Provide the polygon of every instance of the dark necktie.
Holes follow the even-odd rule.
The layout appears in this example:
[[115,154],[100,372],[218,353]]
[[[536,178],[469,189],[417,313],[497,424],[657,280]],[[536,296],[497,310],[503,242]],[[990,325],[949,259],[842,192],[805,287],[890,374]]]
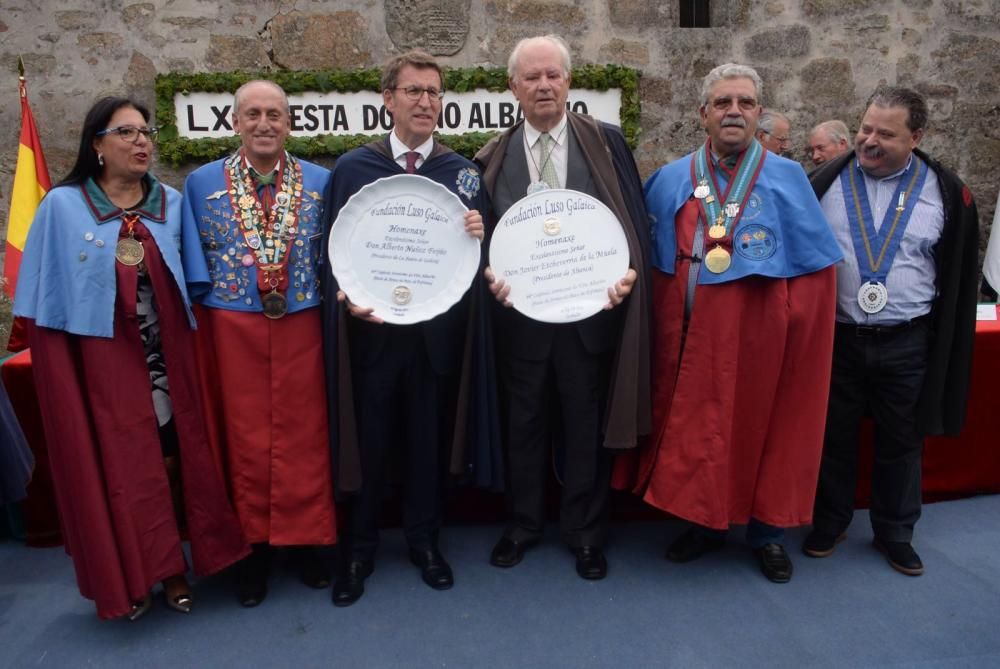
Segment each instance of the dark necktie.
[[250,170],[252,176],[259,186],[266,185],[273,185],[275,182],[276,171],[274,170],[266,174],[261,174],[251,167]]
[[405,169],[407,173],[412,174],[416,172],[416,164],[417,160],[421,155],[419,152],[411,151],[405,154],[406,161],[406,165]]

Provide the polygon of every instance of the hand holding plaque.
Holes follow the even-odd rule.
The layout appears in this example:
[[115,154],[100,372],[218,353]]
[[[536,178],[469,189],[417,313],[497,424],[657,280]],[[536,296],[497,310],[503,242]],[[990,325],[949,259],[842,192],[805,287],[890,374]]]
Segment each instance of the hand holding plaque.
[[332,229],[329,242],[330,268],[350,303],[370,311],[370,316],[388,323],[410,324],[428,320],[444,312],[461,299],[471,284],[479,267],[480,253],[479,240],[466,231],[466,208],[460,199],[445,187],[425,177],[414,175],[396,175],[368,184],[351,197],[341,210]]
[[497,280],[505,282],[510,289],[505,298],[521,313],[535,320],[554,323],[564,323],[582,320],[602,310],[609,302],[610,292],[629,271],[629,254],[626,236],[613,212],[599,200],[580,192],[562,189],[550,189],[531,194],[511,206],[496,226],[490,245],[490,266]]

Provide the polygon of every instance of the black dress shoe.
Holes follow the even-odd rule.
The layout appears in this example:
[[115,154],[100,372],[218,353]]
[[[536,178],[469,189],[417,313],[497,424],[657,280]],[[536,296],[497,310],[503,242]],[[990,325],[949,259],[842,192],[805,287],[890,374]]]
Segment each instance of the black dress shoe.
[[830,556],[834,551],[837,544],[845,540],[847,536],[845,531],[836,536],[814,529],[808,535],[802,545],[802,550],[805,555],[816,558],[822,558]]
[[453,574],[451,568],[437,549],[421,550],[410,548],[410,558],[412,563],[420,568],[423,581],[430,587],[436,590],[446,590],[452,587],[454,583]]
[[270,546],[253,546],[252,553],[237,565],[237,581],[236,592],[238,600],[243,607],[255,607],[264,601],[268,592],[267,583],[270,571],[271,553]]
[[331,581],[330,570],[327,562],[315,547],[300,547],[295,549],[296,558],[298,562],[298,572],[301,581],[310,588],[323,589],[329,586]]
[[504,535],[492,549],[490,557],[490,563],[495,566],[503,568],[509,568],[517,565],[523,558],[525,551],[537,542],[517,542]]
[[911,576],[919,576],[923,574],[924,568],[921,559],[909,542],[896,542],[884,541],[876,537],[873,541],[874,547],[884,554],[890,565],[899,572]]
[[723,535],[718,537],[707,534],[704,530],[695,527],[691,527],[674,540],[668,549],[666,556],[668,560],[678,563],[684,563],[692,561],[700,557],[707,552],[721,550],[725,545],[725,539]]
[[771,581],[775,583],[786,583],[790,581],[793,570],[791,561],[783,546],[779,544],[770,543],[753,550],[763,574]]
[[605,578],[607,574],[608,566],[606,558],[601,548],[592,546],[584,546],[573,549],[576,556],[576,571],[581,578],[589,580],[599,580]]
[[332,593],[332,601],[335,606],[340,607],[350,606],[358,600],[364,594],[364,580],[373,573],[374,565],[371,560],[351,560],[334,583]]

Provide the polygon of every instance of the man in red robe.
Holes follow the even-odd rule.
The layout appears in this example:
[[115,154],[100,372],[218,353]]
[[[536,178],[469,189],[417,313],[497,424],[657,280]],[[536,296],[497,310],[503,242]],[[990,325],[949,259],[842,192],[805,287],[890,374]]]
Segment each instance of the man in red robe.
[[671,544],[666,557],[683,563],[722,547],[729,524],[748,524],[747,538],[766,577],[775,582],[788,582],[793,567],[783,546],[783,528],[810,523],[821,450],[830,368],[835,297],[834,265],[842,256],[799,164],[768,152],[753,138],[761,107],[761,80],[753,68],[727,63],[714,69],[703,82],[700,115],[708,140],[692,154],[659,169],[644,186],[646,205],[653,223],[653,429],[651,443],[634,458],[619,458],[617,484],[627,476],[648,503],[694,524]]
[[283,90],[271,81],[251,81],[235,93],[232,121],[243,143],[235,154],[199,168],[186,179],[182,217],[184,272],[197,315],[198,364],[211,443],[228,476],[230,493],[247,540],[254,545],[254,553],[240,565],[236,595],[245,607],[258,605],[265,598],[272,546],[296,546],[302,580],[313,588],[329,586],[329,570],[313,547],[334,544],[336,536],[318,293],[323,193],[329,178],[328,170],[289,155],[283,147],[291,128],[288,102]]

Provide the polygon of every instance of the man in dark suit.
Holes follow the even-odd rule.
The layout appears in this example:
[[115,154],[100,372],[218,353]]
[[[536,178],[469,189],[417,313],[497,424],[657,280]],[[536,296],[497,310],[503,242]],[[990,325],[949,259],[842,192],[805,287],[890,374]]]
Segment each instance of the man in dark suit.
[[[338,606],[352,605],[364,592],[364,580],[372,573],[378,541],[377,523],[388,460],[395,450],[402,461],[403,524],[412,562],[420,568],[423,580],[433,589],[444,590],[453,586],[453,573],[438,547],[441,479],[447,462],[444,446],[456,432],[456,440],[464,446],[466,434],[453,428],[459,379],[471,330],[469,310],[476,286],[450,310],[427,321],[409,325],[385,324],[368,305],[354,303],[327,271],[323,278],[327,384],[332,414],[338,414],[338,437],[333,443],[338,493],[350,499],[346,528],[341,537],[341,569],[333,589],[333,603]],[[347,153],[336,162],[326,199],[325,228],[327,236],[345,203],[364,186],[384,177],[407,173],[425,176],[449,188],[469,208],[464,223],[467,233],[482,240],[484,228],[479,210],[486,205],[476,166],[433,139],[444,93],[440,65],[428,54],[414,50],[388,61],[382,72],[383,100],[395,123],[391,135]],[[357,420],[357,444],[343,437]]]
[[[569,51],[562,39],[552,35],[522,40],[514,49],[508,61],[509,84],[526,119],[486,145],[475,158],[484,168],[484,182],[492,200],[491,225],[530,190],[547,187],[577,190],[601,199],[616,215],[628,237],[631,269],[610,290],[605,310],[577,323],[551,324],[532,320],[511,309],[496,308],[494,330],[506,413],[509,524],[491,553],[491,564],[509,568],[521,561],[525,550],[540,539],[544,518],[544,492],[551,434],[558,429],[566,450],[560,518],[563,537],[575,554],[577,574],[586,579],[604,578],[608,567],[603,552],[612,449],[631,448],[649,427],[648,316],[646,290],[648,235],[638,172],[620,129],[566,110],[571,68]],[[510,307],[510,289],[487,268],[485,275],[498,302]]]

